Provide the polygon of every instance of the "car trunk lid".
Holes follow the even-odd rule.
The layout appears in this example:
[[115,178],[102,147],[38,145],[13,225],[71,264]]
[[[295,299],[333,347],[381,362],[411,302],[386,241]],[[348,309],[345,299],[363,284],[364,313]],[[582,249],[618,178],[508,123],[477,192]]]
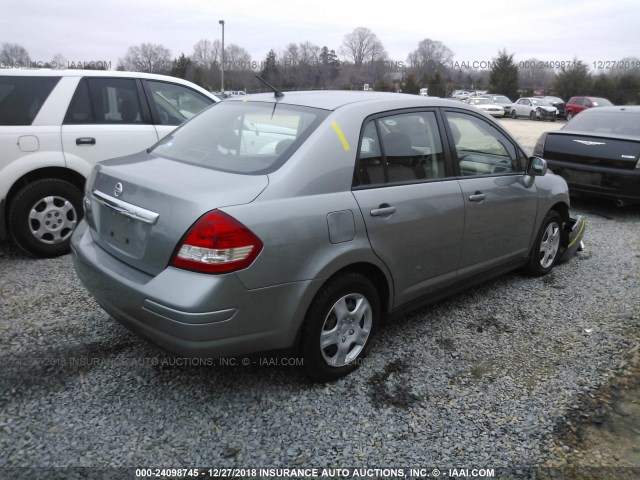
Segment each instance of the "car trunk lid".
[[544,143],[544,158],[561,162],[567,166],[571,164],[589,165],[595,167],[615,168],[627,170],[635,169],[640,156],[640,143],[637,139],[621,137],[615,138],[584,134],[559,131],[560,132],[548,132]]
[[94,240],[104,249],[128,265],[154,276],[167,267],[181,239],[193,224],[203,215],[213,209],[252,202],[268,186],[268,177],[264,175],[247,175],[224,172],[171,160],[151,154],[143,153],[121,159],[111,160],[97,165],[88,189],[88,219]]

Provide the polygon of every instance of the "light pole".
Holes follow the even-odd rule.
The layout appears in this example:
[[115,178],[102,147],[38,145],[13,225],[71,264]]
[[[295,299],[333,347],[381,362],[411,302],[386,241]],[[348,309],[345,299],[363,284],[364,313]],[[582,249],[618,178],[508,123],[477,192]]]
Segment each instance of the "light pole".
[[225,63],[224,56],[224,49],[225,51],[224,42],[224,31],[225,21],[223,20],[219,20],[219,24],[222,25],[222,41],[221,62],[221,94],[225,95],[224,94],[224,61]]

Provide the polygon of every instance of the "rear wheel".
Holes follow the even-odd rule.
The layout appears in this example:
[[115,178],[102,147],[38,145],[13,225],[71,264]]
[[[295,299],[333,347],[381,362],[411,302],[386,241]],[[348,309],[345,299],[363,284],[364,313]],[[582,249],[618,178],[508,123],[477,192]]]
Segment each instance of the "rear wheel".
[[550,272],[560,257],[562,252],[562,218],[558,212],[552,210],[546,216],[543,221],[533,246],[530,257],[529,262],[525,268],[528,274],[535,276],[543,276]]
[[357,368],[368,351],[380,317],[380,303],[378,291],[368,278],[356,273],[346,273],[330,281],[318,293],[309,308],[303,329],[302,340],[302,350],[305,368],[309,376],[316,381],[333,381],[347,374]]
[[69,182],[56,179],[42,179],[27,185],[20,190],[10,204],[8,214],[9,227],[13,238],[17,245],[27,252],[40,257],[55,257],[69,252],[71,236],[82,216],[82,192]]

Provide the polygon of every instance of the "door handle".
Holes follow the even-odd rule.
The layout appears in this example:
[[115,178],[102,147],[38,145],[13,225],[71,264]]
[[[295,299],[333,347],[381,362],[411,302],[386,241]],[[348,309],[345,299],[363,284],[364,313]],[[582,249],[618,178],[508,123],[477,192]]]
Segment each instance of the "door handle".
[[76,138],[76,145],[95,145],[97,140],[93,137],[82,137],[80,138]]
[[391,206],[385,203],[383,203],[377,208],[370,211],[371,216],[379,216],[383,217],[388,216],[396,212],[396,207]]
[[469,196],[469,200],[473,202],[480,202],[486,199],[486,194],[483,193],[478,191],[473,194]]

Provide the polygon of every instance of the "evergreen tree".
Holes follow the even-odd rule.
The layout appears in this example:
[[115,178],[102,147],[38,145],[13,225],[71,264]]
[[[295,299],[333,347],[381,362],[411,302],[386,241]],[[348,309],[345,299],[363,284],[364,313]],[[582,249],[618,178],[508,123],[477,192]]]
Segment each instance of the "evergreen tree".
[[561,68],[561,72],[557,75],[553,85],[554,92],[559,96],[567,100],[576,95],[587,95],[591,93],[593,82],[590,74],[589,74],[587,65],[574,58],[573,62],[570,66]]
[[182,53],[179,58],[173,60],[170,75],[176,77],[180,78],[187,79],[192,63],[191,59]]
[[489,81],[490,92],[502,94],[512,99],[518,98],[519,82],[518,67],[513,60],[513,54],[508,55],[506,49],[499,51],[498,57],[493,59],[492,66],[490,70]]
[[262,78],[275,86],[279,79],[279,71],[277,63],[277,57],[275,52],[272,48],[268,53],[264,62],[263,68],[261,72]]
[[403,93],[416,94],[420,93],[419,92],[419,86],[413,73],[412,73],[407,76],[407,77],[404,84],[402,89]]
[[431,80],[429,81],[428,86],[429,89],[428,92],[430,96],[442,97],[446,97],[446,93],[445,82],[441,75],[439,71],[436,71]]

